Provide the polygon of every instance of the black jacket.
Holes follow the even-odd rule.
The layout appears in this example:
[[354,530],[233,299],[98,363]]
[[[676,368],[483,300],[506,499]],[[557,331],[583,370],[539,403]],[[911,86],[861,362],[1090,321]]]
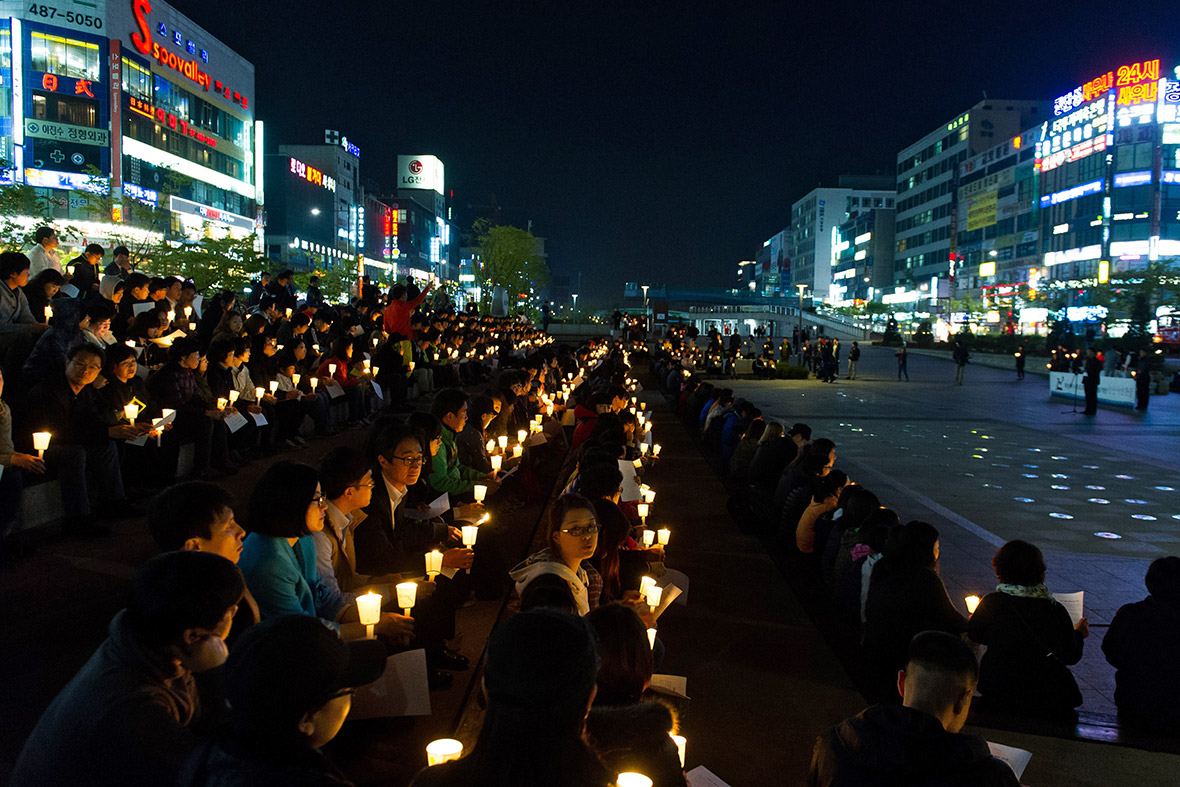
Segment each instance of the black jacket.
[[25,405],[21,412],[24,416],[23,420],[22,437],[30,442],[32,432],[51,432],[53,443],[87,446],[101,444],[108,439],[107,428],[101,415],[103,407],[96,389],[91,385],[85,386],[78,394],[74,393],[63,372],[58,372],[32,387],[26,396]]
[[409,520],[404,517],[404,500],[394,511],[380,468],[376,466],[373,471],[374,487],[370,504],[364,511],[367,517],[357,526],[354,534],[357,570],[360,574],[375,575],[399,573],[415,573],[419,576],[425,572],[424,554],[446,536],[446,524],[430,520]]
[[808,783],[812,787],[844,787],[877,785],[887,787],[1018,787],[1018,781],[1009,767],[991,756],[986,742],[977,736],[946,732],[937,718],[920,711],[900,706],[874,705],[859,714],[836,725],[818,739],[814,748]]
[[347,787],[353,784],[318,751],[299,746],[251,746],[233,738],[217,742],[210,742],[198,748],[189,758],[177,782],[180,787]]
[[1141,601],[1124,605],[1118,610],[1102,642],[1102,649],[1108,662],[1116,668],[1115,700],[1121,715],[1156,726],[1163,724],[1180,727],[1180,674],[1175,665],[1177,655],[1180,651],[1180,599],[1169,600],[1152,595]]
[[1082,697],[1067,665],[1077,664],[1083,653],[1082,633],[1074,630],[1072,620],[1063,606],[1054,599],[1026,598],[995,592],[985,596],[969,622],[968,633],[972,640],[988,647],[981,661],[978,689],[987,708],[1023,715],[1067,713],[1082,703]]
[[591,709],[586,721],[587,738],[591,747],[612,773],[639,772],[652,779],[654,787],[684,787],[686,780],[680,764],[676,745],[669,735],[677,733],[677,720],[673,709],[657,700],[625,705],[596,705]]

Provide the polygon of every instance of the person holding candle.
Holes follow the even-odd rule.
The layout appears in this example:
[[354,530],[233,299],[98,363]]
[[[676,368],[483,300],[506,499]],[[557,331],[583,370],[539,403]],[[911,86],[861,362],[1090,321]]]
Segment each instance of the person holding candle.
[[467,420],[467,394],[460,389],[448,388],[436,392],[430,411],[442,423],[441,446],[433,458],[429,480],[430,485],[439,492],[445,492],[455,497],[467,497],[472,495],[476,483],[486,485],[488,496],[494,495],[499,486],[495,479],[495,473],[490,470],[484,472],[462,464],[459,459],[456,437],[465,427]]
[[1020,787],[1010,767],[992,756],[986,740],[961,732],[966,723],[979,673],[974,651],[958,637],[941,631],[925,631],[915,636],[909,644],[902,668],[894,676],[895,690],[902,698],[901,704],[877,704],[829,729],[816,740],[807,784],[817,787],[881,784],[914,785],[958,785],[962,787]]
[[87,245],[83,253],[69,262],[68,267],[72,274],[71,284],[77,288],[79,298],[85,298],[90,292],[97,293],[99,289],[99,281],[102,261],[105,251],[100,244],[91,243]]
[[54,316],[51,320],[49,329],[40,335],[24,363],[23,370],[24,384],[31,387],[47,377],[57,375],[65,364],[69,350],[84,340],[82,330],[89,325],[89,319],[83,303],[75,299],[63,298],[55,307]]
[[211,480],[220,476],[237,474],[237,469],[228,457],[228,430],[221,419],[221,413],[207,404],[200,394],[197,373],[203,360],[196,341],[189,337],[180,337],[173,343],[168,352],[169,362],[148,379],[148,388],[159,407],[177,411],[174,427],[164,441],[167,454],[166,465],[174,474],[181,443],[190,440],[194,442],[192,475],[199,480]]
[[330,396],[323,390],[316,391],[305,377],[297,387],[294,381],[299,374],[297,361],[293,353],[285,350],[274,357],[276,390],[269,396],[277,402],[276,411],[280,427],[280,440],[291,443],[290,447],[301,447],[307,443],[297,434],[306,416],[314,422],[316,437],[332,437],[339,433],[330,428]]
[[[324,582],[318,570],[316,550],[312,534],[323,529],[326,506],[315,468],[292,462],[278,462],[270,467],[255,485],[249,504],[248,534],[238,563],[257,602],[263,620],[287,614],[315,615],[348,640],[365,637],[365,627],[360,624],[353,598]],[[376,631],[397,646],[406,646],[413,631],[413,619],[392,613],[383,613]]]
[[494,392],[472,396],[467,405],[467,417],[465,426],[456,435],[455,442],[459,464],[485,474],[489,473],[493,470],[486,444],[489,438],[488,427],[499,416],[502,405],[502,398]]
[[[7,556],[18,556],[25,551],[17,537],[8,535],[14,523],[19,520],[24,484],[23,473],[43,474],[47,471],[44,461],[34,455],[15,451],[12,433],[12,409],[0,399],[0,565]],[[4,385],[3,371],[0,367],[0,395],[3,395]]]
[[663,562],[663,547],[642,548],[631,536],[631,524],[618,506],[622,481],[622,476],[616,463],[593,461],[579,467],[577,492],[593,502],[596,519],[601,528],[595,553],[591,561],[601,576],[603,589],[601,603],[624,600],[634,605],[641,604],[638,594],[640,576],[648,571],[649,562]]
[[364,409],[363,389],[360,384],[362,378],[354,377],[349,373],[353,355],[353,340],[347,336],[340,336],[333,340],[331,350],[321,361],[314,375],[324,381],[331,379],[343,388],[349,409],[349,419],[348,426],[368,425],[369,421],[365,416]]
[[411,787],[464,787],[477,784],[507,784],[524,786],[559,785],[566,787],[613,787],[615,779],[583,740],[586,715],[595,693],[598,659],[594,635],[586,622],[575,616],[540,607],[517,615],[495,627],[488,643],[483,682],[489,702],[478,739],[465,757],[424,769],[414,779]]
[[653,650],[643,621],[632,611],[619,605],[605,605],[591,612],[585,618],[595,631],[600,653],[600,664],[596,680],[597,691],[586,723],[588,743],[612,773],[632,771],[641,773],[652,779],[654,787],[684,787],[687,783],[675,743],[670,736],[680,733],[678,715],[673,707],[648,692],[654,666]]
[[45,465],[59,480],[64,515],[63,531],[69,534],[87,535],[105,532],[95,525],[91,504],[104,517],[116,518],[140,513],[125,498],[121,471],[114,440],[134,438],[150,430],[150,424],[106,426],[101,415],[102,406],[98,393],[92,386],[102,367],[103,354],[91,345],[79,344],[69,351],[65,371],[48,377],[30,389],[19,413],[22,417],[21,433],[48,432],[54,436],[45,456]]
[[590,562],[596,551],[600,528],[593,504],[581,495],[568,494],[559,497],[550,507],[545,535],[545,547],[524,560],[510,572],[518,598],[535,577],[547,574],[557,574],[568,583],[573,594],[580,614],[585,615],[599,605],[602,593],[602,578]]
[[199,682],[198,675],[223,665],[229,652],[224,642],[245,589],[240,571],[219,555],[188,551],[166,553],[150,560],[134,578],[127,606],[110,621],[108,637],[48,707],[27,741],[9,781],[13,787],[40,787],[44,785],[173,784],[182,763],[197,745],[204,724],[215,720],[222,702],[204,693],[214,682]]
[[1079,662],[1083,654],[1084,639],[1090,634],[1088,620],[1083,617],[1075,624],[1064,607],[1053,598],[1044,584],[1046,568],[1041,551],[1034,544],[1014,539],[1001,546],[991,561],[999,584],[996,591],[985,596],[970,619],[967,631],[970,640],[988,646],[980,662],[979,707],[1020,717],[1030,716],[1070,718],[1083,699],[1069,666]]
[[47,324],[48,318],[44,308],[52,305],[65,281],[61,273],[52,269],[46,269],[31,279],[21,289],[27,300],[29,309],[37,323]]

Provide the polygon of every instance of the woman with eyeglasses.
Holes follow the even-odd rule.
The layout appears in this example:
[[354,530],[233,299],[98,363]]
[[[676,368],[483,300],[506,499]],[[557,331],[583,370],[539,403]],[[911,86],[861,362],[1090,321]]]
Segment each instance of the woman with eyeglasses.
[[[349,597],[323,583],[316,564],[316,551],[312,534],[323,529],[327,502],[323,496],[315,468],[300,463],[278,462],[270,467],[258,481],[250,498],[247,527],[249,531],[238,564],[257,602],[263,620],[289,614],[315,615],[340,633],[345,640],[363,639],[366,632]],[[413,621],[391,613],[383,613],[376,627],[377,633],[395,640],[403,640]]]
[[568,582],[580,614],[585,615],[598,606],[602,591],[602,578],[590,562],[596,551],[600,529],[593,504],[582,495],[566,494],[556,500],[549,511],[545,548],[529,556],[510,572],[518,598],[533,579],[546,574],[556,574]]

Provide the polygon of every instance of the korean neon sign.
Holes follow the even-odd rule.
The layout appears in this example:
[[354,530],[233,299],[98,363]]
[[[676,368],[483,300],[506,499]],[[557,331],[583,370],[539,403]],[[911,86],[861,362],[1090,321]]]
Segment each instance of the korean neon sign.
[[183,118],[179,118],[174,114],[132,96],[128,96],[128,109],[181,134],[190,137],[203,144],[216,148],[218,144],[216,140],[200,131]]
[[[142,55],[154,58],[161,66],[173,69],[200,86],[208,93],[212,87],[214,92],[220,93],[226,100],[238,104],[244,109],[248,108],[248,97],[230,89],[219,80],[213,80],[209,74],[201,69],[201,63],[195,58],[191,60],[164,48],[154,40],[147,17],[152,11],[150,0],[131,0],[137,30],[130,35],[131,42]],[[174,45],[183,46],[183,38],[179,32],[173,29],[171,40]],[[191,41],[187,41],[187,49],[192,54],[196,54],[196,45]],[[161,35],[168,36],[167,26],[161,22],[158,28]],[[208,52],[202,48],[200,52],[202,61],[208,63]]]
[[299,160],[292,157],[290,160],[290,171],[299,177],[309,182],[334,192],[336,191],[336,181],[331,177]]
[[[1131,105],[1147,101],[1154,101],[1157,94],[1157,83],[1160,77],[1160,61],[1157,59],[1120,66],[1117,70],[1100,75],[1054,100],[1054,115],[1062,115],[1117,88],[1118,88],[1118,105]],[[1149,81],[1151,85],[1141,84]]]

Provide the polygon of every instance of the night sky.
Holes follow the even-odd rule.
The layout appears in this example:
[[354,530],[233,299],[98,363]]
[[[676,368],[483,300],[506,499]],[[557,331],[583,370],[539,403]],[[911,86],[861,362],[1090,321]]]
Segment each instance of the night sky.
[[362,174],[393,190],[397,154],[436,154],[446,165],[447,188],[455,191],[455,218],[464,228],[496,198],[506,223],[526,224],[546,239],[553,273],[581,277],[585,298],[617,299],[625,280],[731,286],[739,259],[749,259],[764,240],[788,223],[790,203],[817,185],[835,185],[839,173],[892,173],[897,150],[983,98],[1050,98],[1123,63],[1160,57],[1167,73],[1176,62],[1168,40],[1178,11],[1175,2],[1139,2],[1124,10],[1115,4],[982,2],[769,3],[565,2],[532,3],[362,2],[213,3],[173,0],[173,5],[256,64],[256,115],[267,122],[267,144],[321,142],[323,128],[338,128],[362,148]]

